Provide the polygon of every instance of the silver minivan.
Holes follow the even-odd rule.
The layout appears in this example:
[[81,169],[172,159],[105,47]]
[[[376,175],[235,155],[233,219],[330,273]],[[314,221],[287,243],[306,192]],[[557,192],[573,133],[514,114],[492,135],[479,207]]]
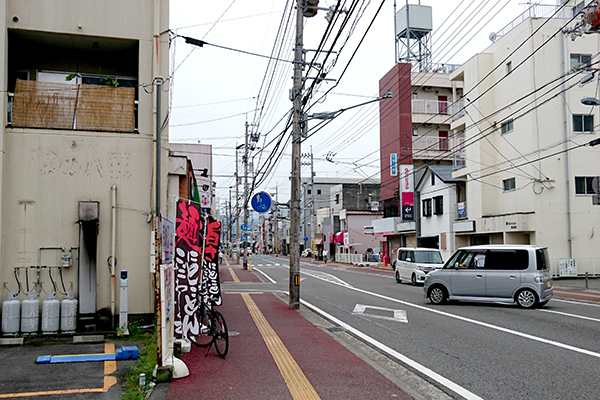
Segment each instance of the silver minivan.
[[480,245],[459,248],[449,259],[442,269],[432,271],[427,277],[424,284],[424,296],[434,304],[439,304],[449,300],[454,300],[515,303],[524,308],[528,308],[545,305],[551,298],[553,294],[553,284],[551,275],[547,248],[533,245]]

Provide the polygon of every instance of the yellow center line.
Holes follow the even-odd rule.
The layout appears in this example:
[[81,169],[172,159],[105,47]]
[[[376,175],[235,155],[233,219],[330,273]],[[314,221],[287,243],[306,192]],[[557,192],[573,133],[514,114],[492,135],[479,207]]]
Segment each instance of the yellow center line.
[[235,273],[233,269],[234,268],[228,268],[229,271],[234,283],[239,283],[241,282]]
[[277,366],[288,387],[289,392],[295,400],[308,399],[306,400],[320,399],[320,397],[281,340],[266,319],[254,301],[248,293],[242,293],[241,295]]

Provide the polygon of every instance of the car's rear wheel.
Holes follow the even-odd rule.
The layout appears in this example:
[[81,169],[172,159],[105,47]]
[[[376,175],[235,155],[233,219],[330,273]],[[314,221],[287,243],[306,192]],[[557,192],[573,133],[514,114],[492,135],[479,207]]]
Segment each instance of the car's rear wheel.
[[516,301],[519,306],[523,308],[531,308],[535,306],[537,302],[537,297],[535,293],[531,290],[529,289],[524,289],[520,291],[519,291],[516,296]]
[[401,278],[400,277],[399,271],[396,270],[395,275],[395,279],[398,284],[402,282]]
[[445,302],[448,296],[448,295],[445,289],[441,286],[433,286],[429,291],[429,292],[428,296],[432,304],[441,304]]

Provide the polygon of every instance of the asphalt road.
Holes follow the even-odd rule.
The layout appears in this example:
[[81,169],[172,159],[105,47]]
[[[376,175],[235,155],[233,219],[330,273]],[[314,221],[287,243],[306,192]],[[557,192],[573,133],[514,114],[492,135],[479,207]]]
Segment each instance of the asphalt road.
[[[301,299],[339,322],[347,330],[371,344],[447,392],[459,398],[476,399],[598,399],[600,391],[600,373],[597,366],[600,361],[600,305],[552,299],[543,309],[524,310],[515,305],[454,302],[439,306],[431,305],[423,296],[423,289],[406,284],[396,284],[392,274],[369,268],[316,265],[301,260]],[[263,255],[253,255],[252,266],[273,281],[268,287],[288,292],[289,260]]]

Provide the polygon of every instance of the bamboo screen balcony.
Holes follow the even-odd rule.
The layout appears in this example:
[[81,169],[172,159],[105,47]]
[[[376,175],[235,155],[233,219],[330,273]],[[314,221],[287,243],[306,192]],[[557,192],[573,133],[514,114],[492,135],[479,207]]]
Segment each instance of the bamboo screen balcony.
[[38,128],[72,130],[83,130],[117,132],[135,132],[135,88],[82,84],[53,83],[21,80],[17,80],[11,112],[12,127],[25,128]]

